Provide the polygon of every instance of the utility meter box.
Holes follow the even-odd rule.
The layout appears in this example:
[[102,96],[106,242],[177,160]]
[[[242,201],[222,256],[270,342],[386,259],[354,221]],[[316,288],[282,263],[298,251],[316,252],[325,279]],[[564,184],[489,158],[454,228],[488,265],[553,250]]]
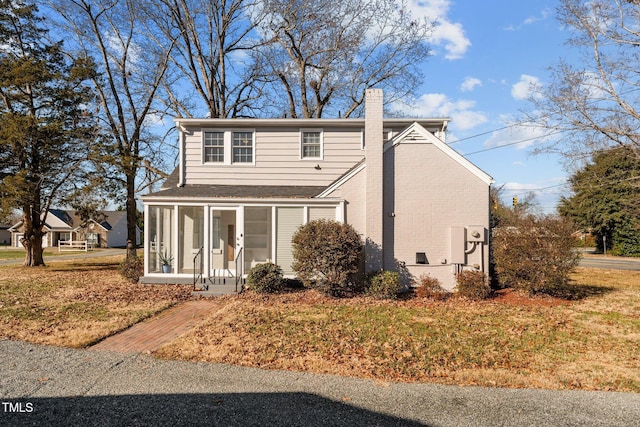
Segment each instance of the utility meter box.
[[451,226],[451,245],[450,262],[453,264],[465,264],[466,262],[465,245],[466,241],[465,234],[466,236],[466,231],[465,227],[461,226]]
[[467,226],[466,238],[468,242],[479,242],[484,243],[486,240],[486,228],[483,226]]

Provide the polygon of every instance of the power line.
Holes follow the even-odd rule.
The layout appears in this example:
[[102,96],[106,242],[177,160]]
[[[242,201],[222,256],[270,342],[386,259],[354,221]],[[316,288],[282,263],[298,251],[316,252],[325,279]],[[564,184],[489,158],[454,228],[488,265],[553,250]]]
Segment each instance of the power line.
[[563,183],[537,188],[517,188],[512,189],[508,188],[505,188],[501,191],[510,192],[522,192],[539,191],[543,191],[548,189],[553,188],[564,186],[569,182],[563,182]]
[[496,132],[520,125],[520,123],[515,123],[504,127],[488,131],[474,135],[463,138],[458,139],[447,143],[449,145],[461,142],[467,140],[482,136]]
[[465,157],[471,155],[502,148],[515,145],[526,142],[547,137],[558,134],[564,131],[556,131],[545,135],[537,136],[517,141],[497,146],[484,149],[462,155]]

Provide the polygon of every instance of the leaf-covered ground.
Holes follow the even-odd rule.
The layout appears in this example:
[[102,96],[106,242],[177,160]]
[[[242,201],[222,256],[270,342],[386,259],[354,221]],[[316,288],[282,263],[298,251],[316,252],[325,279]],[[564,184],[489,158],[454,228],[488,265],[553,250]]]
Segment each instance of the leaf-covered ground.
[[621,272],[578,269],[575,287],[563,298],[531,297],[503,291],[495,300],[472,302],[454,298],[445,301],[411,300],[387,302],[364,298],[332,299],[311,291],[269,296],[250,293],[224,298],[225,308],[192,331],[156,352],[159,357],[207,361],[265,368],[319,372],[389,381],[417,381],[495,386],[565,389],[573,388],[640,392],[640,272]]
[[[532,297],[502,290],[495,299],[475,303],[454,297],[441,302],[417,298],[398,301],[383,301],[361,297],[344,299],[331,298],[313,291],[302,291],[268,296],[250,293],[220,298],[221,310],[204,321],[193,330],[160,349],[156,355],[165,358],[208,361],[266,368],[328,373],[390,381],[413,381],[494,386],[629,391],[640,392],[640,272],[601,270],[580,268],[574,276],[575,285],[557,297]],[[191,286],[147,285],[131,284],[119,275],[117,257],[92,260],[53,263],[43,268],[0,267],[0,338],[74,347],[84,347],[190,297]]]
[[185,286],[131,284],[118,273],[119,257],[73,262],[51,262],[47,267],[4,267],[0,269],[0,337],[39,343],[75,347],[84,347],[140,321],[180,301],[190,297],[191,287]]

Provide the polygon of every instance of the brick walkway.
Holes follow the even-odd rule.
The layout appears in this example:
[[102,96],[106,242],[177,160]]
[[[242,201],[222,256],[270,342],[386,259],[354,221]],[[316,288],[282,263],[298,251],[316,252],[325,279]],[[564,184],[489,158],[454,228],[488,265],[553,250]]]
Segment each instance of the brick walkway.
[[208,299],[202,299],[181,303],[165,311],[160,314],[135,325],[92,346],[90,350],[107,350],[121,352],[150,352],[156,350],[161,346],[190,330],[210,314],[214,313],[220,308],[218,303],[214,300]]

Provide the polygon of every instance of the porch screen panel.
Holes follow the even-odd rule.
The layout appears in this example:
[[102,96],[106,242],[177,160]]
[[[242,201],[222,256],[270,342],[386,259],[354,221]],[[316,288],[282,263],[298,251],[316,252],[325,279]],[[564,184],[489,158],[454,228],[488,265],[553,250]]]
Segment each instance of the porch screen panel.
[[277,232],[276,239],[276,262],[282,269],[284,274],[293,274],[291,267],[293,261],[291,240],[293,235],[303,223],[303,216],[304,212],[302,207],[278,207],[276,213],[277,216],[276,221]]
[[321,219],[336,220],[336,207],[309,207],[308,214],[308,220],[311,221]]
[[258,263],[264,263],[272,258],[271,251],[271,226],[271,207],[246,207],[244,212],[245,228],[245,271],[247,271],[254,265]]
[[189,207],[179,207],[179,243],[177,257],[178,261],[178,273],[193,273],[193,258],[203,245],[204,235],[204,208],[200,206]]
[[148,265],[149,272],[156,273],[161,272],[161,264],[160,255],[164,254],[170,257],[174,257],[174,249],[172,243],[173,219],[174,208],[170,206],[149,206],[149,219],[148,230],[149,236],[148,240],[150,247]]

